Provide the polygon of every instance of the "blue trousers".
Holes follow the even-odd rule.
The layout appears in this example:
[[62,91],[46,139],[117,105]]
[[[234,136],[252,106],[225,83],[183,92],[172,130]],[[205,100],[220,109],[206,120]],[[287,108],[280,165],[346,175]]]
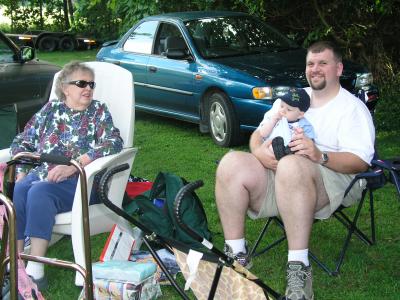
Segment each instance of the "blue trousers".
[[[17,239],[22,240],[26,237],[34,237],[44,239],[50,241],[56,214],[71,211],[78,179],[77,177],[65,180],[61,182],[57,183],[45,181],[40,181],[37,175],[29,174],[14,185],[13,201],[16,212],[17,234]],[[90,203],[96,203],[95,193],[92,193]]]

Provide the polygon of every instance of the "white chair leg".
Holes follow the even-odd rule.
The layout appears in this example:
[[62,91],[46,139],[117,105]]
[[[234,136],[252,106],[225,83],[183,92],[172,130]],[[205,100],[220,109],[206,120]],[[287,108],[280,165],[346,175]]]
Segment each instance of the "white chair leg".
[[53,245],[62,239],[64,236],[63,234],[53,233],[52,234],[51,239],[49,243],[49,246],[52,246]]
[[[71,238],[74,257],[74,259],[75,263],[86,269],[85,266],[85,253],[83,237],[83,233],[79,234],[79,230],[74,232],[74,228],[73,227]],[[84,284],[84,279],[82,275],[78,272],[76,272],[75,281],[75,285],[79,286],[83,286]],[[82,222],[77,222],[80,223]]]
[[82,275],[78,272],[76,272],[75,281],[75,285],[79,287],[82,287],[84,284],[84,279]]

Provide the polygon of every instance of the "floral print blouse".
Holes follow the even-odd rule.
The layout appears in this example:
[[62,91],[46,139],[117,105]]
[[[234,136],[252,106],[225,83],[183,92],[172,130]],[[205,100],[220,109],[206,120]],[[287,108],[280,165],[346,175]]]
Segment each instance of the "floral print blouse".
[[[96,100],[92,100],[89,106],[83,111],[77,111],[70,108],[62,101],[56,100],[47,102],[38,113],[36,113],[26,125],[23,132],[17,135],[12,142],[10,151],[12,156],[23,151],[40,153],[46,153],[54,155],[61,155],[69,158],[76,159],[82,155],[87,154],[93,160],[105,156],[117,153],[121,151],[123,146],[123,141],[120,136],[119,129],[114,127],[112,117],[106,105]],[[34,173],[42,180],[46,178],[48,172],[56,165],[52,164],[44,163],[28,171]],[[27,172],[27,166],[22,165],[17,167],[17,172]]]

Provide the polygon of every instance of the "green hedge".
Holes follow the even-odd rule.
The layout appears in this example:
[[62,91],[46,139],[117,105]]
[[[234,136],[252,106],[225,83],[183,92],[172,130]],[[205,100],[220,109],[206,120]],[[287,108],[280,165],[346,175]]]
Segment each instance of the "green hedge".
[[380,92],[380,98],[376,108],[375,117],[375,122],[376,130],[380,132],[385,131],[398,131],[400,128],[400,94],[399,90],[400,80],[400,74],[390,82],[383,82],[379,84]]

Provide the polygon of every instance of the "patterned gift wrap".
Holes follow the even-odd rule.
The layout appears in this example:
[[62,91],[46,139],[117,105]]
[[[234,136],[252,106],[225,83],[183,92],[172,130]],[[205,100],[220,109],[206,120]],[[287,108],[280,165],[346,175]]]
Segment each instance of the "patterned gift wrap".
[[[161,291],[160,286],[153,276],[151,276],[140,283],[136,284],[130,282],[122,281],[116,281],[104,279],[94,279],[93,283],[94,289],[94,299],[97,300],[145,300],[156,299],[162,295]],[[79,300],[84,300],[84,290],[82,290]]]

